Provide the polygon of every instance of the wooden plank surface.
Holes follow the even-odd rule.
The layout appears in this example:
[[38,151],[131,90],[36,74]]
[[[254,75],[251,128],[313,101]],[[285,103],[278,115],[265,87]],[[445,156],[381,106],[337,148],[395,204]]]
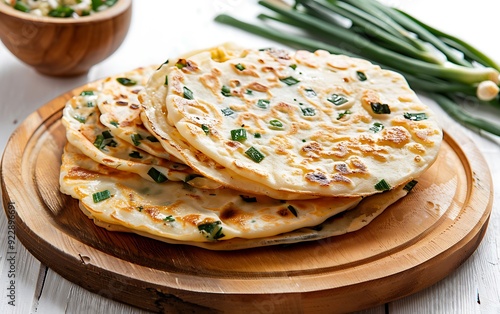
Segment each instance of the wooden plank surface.
[[[197,21],[204,26],[197,37],[188,37],[182,32],[167,35],[168,39],[177,42],[175,46],[157,39],[158,32],[150,32],[151,29],[162,29],[180,22],[174,15],[168,22],[164,17],[166,10],[161,8],[167,1],[135,1],[134,25],[124,46],[111,58],[92,69],[88,75],[66,80],[43,77],[13,58],[1,44],[0,46],[0,147],[4,147],[8,137],[22,120],[44,103],[73,88],[102,77],[143,65],[163,62],[166,56],[191,48],[204,46],[226,40],[243,39],[247,44],[269,45],[268,42],[237,32],[230,31],[222,38],[214,32],[217,28],[211,25],[210,20],[204,16],[211,15],[224,9],[233,9],[244,4],[239,0],[232,1],[216,0],[209,5],[202,1],[183,1],[187,6],[194,5],[196,14],[201,16]],[[435,285],[419,293],[377,308],[368,310],[363,313],[398,313],[498,313],[500,309],[500,222],[499,193],[495,191],[494,207],[486,235],[478,250],[466,262],[447,278]],[[16,283],[17,307],[9,306],[4,293],[0,297],[0,313],[55,313],[59,312],[80,313],[87,309],[105,313],[141,313],[137,309],[114,302],[82,289],[49,270],[45,276],[45,267],[41,265],[17,242],[17,278]],[[422,0],[417,2],[390,1],[438,27],[463,37],[499,60],[498,41],[491,37],[496,33],[496,16],[500,8],[500,3],[492,0],[478,0],[474,2],[445,0],[441,1]],[[497,159],[500,153],[498,137],[492,141],[467,130],[462,129],[476,144],[486,158],[493,176],[494,186],[500,186],[500,170]],[[7,219],[0,214],[0,291],[7,291],[9,266],[7,252]],[[443,115],[443,125],[456,125],[432,103],[428,102],[434,109]],[[61,289],[67,289],[72,291],[65,300],[60,297]],[[256,10],[243,10],[250,16]],[[54,286],[45,290],[48,283]],[[147,41],[149,50],[143,46]]]

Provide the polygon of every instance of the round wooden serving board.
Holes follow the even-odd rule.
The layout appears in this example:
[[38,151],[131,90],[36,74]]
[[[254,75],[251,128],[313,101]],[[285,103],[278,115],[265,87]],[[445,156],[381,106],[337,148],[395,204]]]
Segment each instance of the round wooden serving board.
[[353,233],[317,241],[292,245],[222,252],[181,245],[173,245],[131,234],[110,232],[96,226],[79,210],[77,201],[59,192],[58,178],[62,149],[66,141],[65,130],[60,121],[64,104],[71,96],[84,90],[85,86],[58,97],[29,116],[10,138],[2,160],[1,173],[4,208],[8,214],[15,210],[16,235],[34,256],[63,276],[87,289],[107,297],[157,312],[277,312],[348,312],[378,305],[416,292],[433,284],[448,275],[470,256],[479,244],[485,232],[492,207],[493,192],[490,174],[485,161],[472,142],[456,131],[446,133],[438,160],[422,177],[409,195],[388,209],[365,228]]

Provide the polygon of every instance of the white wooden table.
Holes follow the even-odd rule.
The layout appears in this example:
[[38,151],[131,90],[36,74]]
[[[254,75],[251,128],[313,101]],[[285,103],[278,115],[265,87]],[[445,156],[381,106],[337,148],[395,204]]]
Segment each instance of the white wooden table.
[[[227,41],[255,47],[267,47],[275,44],[241,31],[214,23],[212,18],[218,13],[231,12],[250,20],[263,8],[256,6],[255,1],[235,0],[191,0],[173,1],[150,0],[134,2],[133,24],[126,40],[119,50],[107,60],[96,66],[86,75],[73,78],[53,78],[40,75],[17,59],[0,43],[0,146],[2,154],[9,136],[29,114],[50,100],[67,91],[91,81],[140,66],[162,63],[167,58],[189,50],[210,46]],[[3,208],[0,214],[0,313],[140,313],[144,311],[96,295],[66,280],[34,258],[17,239],[15,243],[16,254],[14,260],[8,250],[8,224]],[[486,235],[476,252],[451,275],[433,286],[414,295],[365,311],[371,313],[500,313],[500,192],[496,191],[493,209]],[[500,11],[500,1],[494,0],[457,1],[447,0],[434,1],[430,0],[406,1],[391,0],[387,2],[405,10],[435,26],[465,39],[500,61],[498,15]],[[500,187],[500,139],[482,136],[462,127],[458,127],[474,141],[487,160],[491,171],[495,187]],[[450,119],[433,102],[422,99],[440,113],[444,127],[456,123]],[[9,305],[11,286],[12,274],[15,274],[15,306]]]

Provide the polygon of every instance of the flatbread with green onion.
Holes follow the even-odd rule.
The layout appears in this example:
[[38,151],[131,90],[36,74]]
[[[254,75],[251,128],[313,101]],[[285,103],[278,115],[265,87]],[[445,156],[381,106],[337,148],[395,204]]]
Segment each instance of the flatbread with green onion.
[[132,145],[155,156],[173,161],[180,162],[180,161],[166,152],[154,136],[152,136],[144,126],[140,116],[142,110],[138,97],[139,92],[143,90],[145,85],[152,74],[159,66],[151,66],[134,69],[130,71],[109,77],[103,80],[99,87],[99,91],[95,96],[95,101],[101,113],[100,122],[109,129],[113,136],[118,137]]
[[[214,60],[212,52],[203,52],[188,58],[175,61],[175,65],[154,74],[145,91],[152,104],[145,110],[154,131],[177,135],[165,138],[189,166],[206,176],[232,188],[239,189],[246,184],[230,181],[233,173],[278,191],[317,197],[369,195],[390,189],[419,176],[436,160],[442,138],[442,132],[434,113],[420,101],[401,75],[385,70],[364,60],[317,51],[313,53],[305,51],[288,52],[280,50],[269,49],[265,50],[248,50],[226,60]],[[167,74],[168,91],[157,92],[163,88]],[[160,108],[164,120],[155,118]],[[210,163],[199,162],[202,155]],[[157,97],[165,94],[165,100]]]
[[168,243],[195,246],[211,250],[237,250],[277,245],[285,245],[311,241],[315,241],[327,238],[357,231],[369,224],[390,206],[407,195],[414,186],[415,181],[398,187],[392,190],[370,196],[362,200],[358,205],[351,209],[339,213],[329,218],[322,223],[318,225],[310,227],[304,227],[291,231],[267,237],[247,239],[245,238],[235,238],[228,240],[218,239],[218,241],[197,242],[177,240],[169,238],[134,227],[133,225],[125,224],[119,219],[109,219],[104,221],[97,219],[92,210],[83,203],[78,203],[81,209],[96,225],[104,228],[110,231],[135,233],[142,236]]
[[[167,96],[168,82],[166,78],[170,70],[177,67],[175,63],[167,63],[154,73],[148,82],[145,90],[139,94],[139,100],[144,108],[141,116],[145,127],[156,137],[167,152],[191,167],[196,167],[196,171],[205,177],[210,178],[226,187],[241,191],[245,193],[250,193],[264,195],[277,199],[289,200],[298,199],[307,199],[318,198],[313,195],[306,195],[277,190],[250,179],[216,163],[216,162],[199,151],[182,138],[176,128],[172,126],[168,123],[165,108],[165,100]],[[235,57],[236,51],[226,51],[229,49],[236,49],[239,53],[240,49],[230,45],[223,46],[214,48],[208,51],[214,60],[223,61]]]
[[114,136],[110,129],[100,122],[100,111],[95,102],[96,98],[101,92],[97,90],[88,90],[79,95],[75,96],[68,101],[63,111],[62,123],[66,128],[66,135],[68,142],[77,147],[91,159],[106,166],[134,173],[149,181],[160,183],[169,180],[187,182],[191,185],[210,189],[219,188],[220,184],[203,177],[184,164],[175,162],[154,156],[138,148],[140,144],[134,145],[129,143],[121,138]]
[[326,198],[311,200],[282,201],[259,195],[242,194],[238,191],[227,189],[206,190],[193,187],[178,181],[169,181],[159,184],[145,179],[134,173],[108,167],[96,162],[70,144],[65,146],[60,175],[60,190],[80,201],[85,209],[87,215],[99,222],[116,225],[168,241],[184,241],[190,243],[225,241],[235,238],[251,239],[269,237],[301,228],[316,226],[332,216],[354,207],[361,201],[362,197],[344,198]]
[[400,76],[361,60],[319,52],[311,53],[299,51],[293,54],[277,50],[254,51],[230,45],[225,45],[186,54],[157,68],[141,68],[111,77],[70,100],[63,111],[63,123],[67,130],[68,143],[63,153],[60,177],[60,190],[78,200],[81,210],[98,225],[109,230],[131,232],[170,243],[192,245],[213,250],[232,250],[316,240],[357,230],[368,224],[386,208],[407,194],[414,184],[413,180],[429,167],[437,156],[442,134],[432,112],[419,101]]

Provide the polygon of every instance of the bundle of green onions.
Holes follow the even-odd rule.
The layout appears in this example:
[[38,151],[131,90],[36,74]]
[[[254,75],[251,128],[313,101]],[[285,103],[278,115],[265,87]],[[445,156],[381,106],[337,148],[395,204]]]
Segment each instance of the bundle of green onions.
[[[296,0],[293,5],[277,0],[259,1],[259,4],[273,11],[273,15],[261,14],[257,17],[264,22],[273,22],[261,25],[257,25],[245,22],[225,14],[218,15],[215,20],[282,43],[298,49],[316,50],[321,49],[334,53],[367,59],[383,67],[403,74],[412,88],[436,101],[451,117],[469,127],[482,130],[500,136],[500,125],[471,115],[460,104],[466,100],[482,106],[489,105],[500,108],[499,85],[500,66],[487,56],[469,44],[451,35],[436,29],[400,10],[385,5],[375,0]],[[279,27],[271,27],[274,22]],[[296,34],[298,30],[302,32],[300,36]]]

